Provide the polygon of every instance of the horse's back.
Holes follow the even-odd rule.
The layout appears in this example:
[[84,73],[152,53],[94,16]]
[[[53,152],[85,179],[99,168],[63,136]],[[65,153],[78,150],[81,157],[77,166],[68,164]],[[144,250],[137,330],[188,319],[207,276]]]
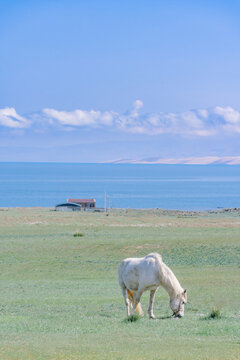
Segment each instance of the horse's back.
[[129,289],[135,291],[140,287],[145,289],[149,289],[154,288],[158,286],[159,271],[157,266],[155,254],[150,254],[143,258],[128,258],[122,261],[119,267],[119,282],[120,286],[125,286]]

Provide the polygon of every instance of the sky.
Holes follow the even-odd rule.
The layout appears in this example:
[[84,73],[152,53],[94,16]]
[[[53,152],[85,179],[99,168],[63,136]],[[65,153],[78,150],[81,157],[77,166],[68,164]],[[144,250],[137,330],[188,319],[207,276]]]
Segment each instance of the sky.
[[30,1],[24,0],[0,0],[0,161],[99,162],[120,159],[167,158],[210,156],[240,156],[239,146],[240,140],[240,1],[193,1],[140,1],[47,0]]

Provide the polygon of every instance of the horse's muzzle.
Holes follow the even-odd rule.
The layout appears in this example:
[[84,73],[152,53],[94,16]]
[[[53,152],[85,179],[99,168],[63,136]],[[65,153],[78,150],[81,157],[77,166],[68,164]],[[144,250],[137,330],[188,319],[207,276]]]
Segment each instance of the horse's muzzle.
[[173,313],[172,317],[173,316],[176,318],[180,318],[184,317],[184,312],[178,311],[180,312]]

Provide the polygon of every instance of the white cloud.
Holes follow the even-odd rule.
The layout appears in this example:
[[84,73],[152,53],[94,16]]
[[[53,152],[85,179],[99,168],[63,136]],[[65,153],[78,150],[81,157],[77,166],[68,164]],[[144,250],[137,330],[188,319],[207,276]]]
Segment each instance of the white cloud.
[[230,107],[223,108],[218,106],[216,107],[215,107],[213,111],[218,115],[224,118],[224,119],[227,123],[236,124],[240,124],[240,112],[237,111]]
[[225,131],[225,132],[234,133],[240,133],[240,124],[236,124],[232,125],[233,124],[226,124],[228,125],[224,125],[223,127]]
[[[166,113],[140,114],[140,110],[143,106],[142,100],[136,100],[133,104],[132,109],[123,114],[112,111],[104,111],[92,110],[88,111],[79,109],[71,111],[61,111],[47,108],[42,110],[42,112],[31,115],[32,123],[35,131],[41,128],[44,132],[50,126],[52,127],[60,125],[62,129],[74,131],[78,128],[108,128],[117,131],[121,131],[138,134],[154,135],[169,134],[183,136],[190,136],[203,137],[212,136],[220,133],[225,134],[240,133],[240,112],[230,107],[216,107],[209,109],[201,109],[193,110],[177,113]],[[0,109],[0,125],[15,128],[24,128],[30,126],[29,120],[17,114],[14,108]]]
[[156,126],[155,127],[159,125],[159,115],[155,114],[151,115],[150,115],[148,119],[148,121],[152,126]]
[[198,109],[197,112],[199,115],[200,116],[205,119],[209,116],[209,112],[205,109]]
[[91,110],[89,111],[79,110],[75,110],[70,112],[54,110],[55,109],[43,109],[43,113],[47,115],[51,119],[56,120],[63,125],[76,126],[92,126],[105,125],[109,126],[112,125],[114,114],[113,112],[103,112]]
[[181,114],[180,115],[181,122],[185,125],[189,126],[191,128],[196,129],[200,129],[205,126],[204,125],[203,121],[193,112],[192,111],[188,111]]
[[14,108],[10,108],[6,107],[7,108],[0,109],[0,125],[11,128],[25,128],[30,126],[30,121],[25,118],[17,114],[16,110]]
[[240,132],[240,113],[229,107],[224,108],[220,107],[216,107],[212,109],[203,109],[191,110],[179,113],[160,113],[140,115],[139,111],[143,106],[142,100],[136,100],[133,104],[132,109],[128,112],[124,114],[120,114],[110,111],[103,112],[91,110],[92,111],[76,110],[71,112],[59,111],[52,109],[44,109],[43,112],[51,119],[57,121],[64,126],[86,126],[90,127],[105,126],[111,126],[122,131],[140,134],[156,135],[163,134],[171,134],[185,136],[195,136],[202,137],[211,136],[219,132]]
[[137,118],[139,115],[139,111],[143,106],[143,102],[140,100],[136,100],[133,104],[133,108],[130,114],[130,117],[135,118]]

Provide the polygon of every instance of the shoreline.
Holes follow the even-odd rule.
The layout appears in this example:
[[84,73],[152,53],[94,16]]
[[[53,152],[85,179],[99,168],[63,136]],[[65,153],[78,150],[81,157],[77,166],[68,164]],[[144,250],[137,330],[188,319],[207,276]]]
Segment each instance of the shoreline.
[[[147,213],[156,212],[160,213],[164,215],[165,214],[193,214],[197,215],[200,214],[205,214],[238,213],[239,213],[240,216],[240,208],[234,207],[232,208],[211,209],[205,210],[183,210],[173,209],[151,208],[117,208],[107,209],[106,213],[116,212],[120,211],[129,212],[135,211],[133,212],[145,212]],[[55,211],[55,207],[44,207],[36,206],[30,207],[28,206],[24,207],[17,206],[13,207],[0,207],[0,212],[2,211],[21,210],[47,210],[56,212]],[[73,213],[71,212],[78,213],[99,213],[99,212],[96,208],[95,212],[94,210],[82,211],[84,210],[78,211],[68,211],[69,213]],[[63,211],[63,212],[67,212],[67,211]]]

